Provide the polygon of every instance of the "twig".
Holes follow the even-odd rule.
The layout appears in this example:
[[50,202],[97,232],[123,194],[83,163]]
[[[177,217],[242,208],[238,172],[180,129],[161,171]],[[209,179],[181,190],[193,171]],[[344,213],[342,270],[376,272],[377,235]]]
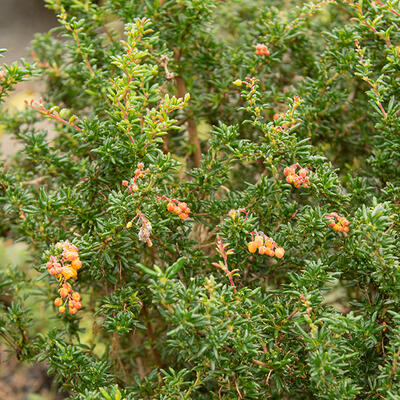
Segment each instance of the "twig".
[[75,124],[72,119],[76,116],[74,116],[68,121],[64,119],[59,115],[58,111],[54,111],[46,109],[42,102],[42,98],[37,101],[33,99],[29,100],[31,101],[26,100],[24,101],[25,103],[28,107],[37,111],[42,115],[51,119],[55,120],[64,124],[72,127],[80,132],[84,133],[83,129],[82,129]]
[[223,264],[221,261],[218,263],[213,263],[213,265],[217,267],[222,269],[225,273],[229,280],[231,285],[234,289],[234,293],[238,292],[237,291],[233,280],[233,276],[238,270],[239,269],[235,269],[231,271],[229,271],[227,260],[228,255],[234,254],[234,250],[232,249],[225,250],[229,243],[223,244],[223,243],[219,235],[217,235],[217,252],[221,255],[223,259]]
[[235,387],[239,397],[237,398],[242,399],[243,397],[243,396],[240,391],[238,386],[237,381],[235,376],[233,376],[234,384],[235,382]]
[[[344,0],[344,1],[357,10],[358,14],[359,12],[361,22],[382,39],[384,40],[388,47],[392,47],[392,44],[389,38],[387,38],[376,30],[376,28],[367,22],[364,14],[363,13],[362,8],[359,4],[355,4],[353,0]],[[353,20],[358,20],[357,18],[353,18]]]
[[[379,93],[377,88],[377,84],[373,82],[365,75],[364,74],[363,79],[365,81],[371,86],[375,93],[377,97],[376,103],[380,109],[386,120],[387,118],[387,114],[384,109],[380,101],[380,93]],[[355,43],[357,50],[358,56],[359,54],[360,59],[359,63],[364,67],[366,68],[366,64],[365,64],[362,52],[362,50],[357,39],[355,39]]]

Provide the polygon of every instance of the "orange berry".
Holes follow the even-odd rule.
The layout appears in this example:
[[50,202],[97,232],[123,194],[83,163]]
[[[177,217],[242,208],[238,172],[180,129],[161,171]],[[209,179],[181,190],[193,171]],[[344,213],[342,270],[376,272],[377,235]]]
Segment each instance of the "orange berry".
[[77,271],[74,269],[70,267],[63,267],[62,270],[62,274],[67,280],[71,278],[75,278],[77,275]]
[[188,215],[184,213],[181,213],[179,216],[180,219],[182,220],[186,220],[188,217]]
[[182,214],[182,210],[178,207],[176,205],[173,212],[178,215]]
[[275,256],[280,259],[284,256],[285,250],[283,248],[279,247],[275,249]]
[[73,261],[72,260],[71,266],[73,269],[78,270],[82,267],[82,263],[79,259],[79,258],[77,259]]
[[67,289],[68,293],[72,290],[72,287],[70,283],[66,282],[65,282],[63,286],[63,287]]
[[286,182],[290,184],[291,183],[293,183],[294,179],[293,175],[288,175],[286,178]]
[[284,170],[284,175],[287,176],[290,174],[291,174],[292,170],[288,167],[285,167]]
[[254,240],[255,244],[256,242],[257,247],[263,246],[264,242],[264,240],[262,236],[257,235]]
[[69,307],[69,313],[72,314],[76,314],[78,310],[74,307]]
[[276,113],[276,115],[275,113],[273,117],[274,121],[277,121],[279,118],[280,117],[278,113]]
[[123,186],[128,186],[129,182],[127,180],[123,180],[122,183]]
[[63,247],[65,251],[66,250],[74,252],[78,252],[78,248],[74,245],[70,243],[66,242],[65,242]]
[[68,292],[67,288],[63,287],[59,289],[59,293],[62,298],[64,298],[68,296]]
[[259,246],[257,246],[257,244],[253,241],[249,243],[248,244],[248,249],[250,253],[255,253],[257,250]]
[[305,178],[307,174],[307,170],[303,168],[301,168],[298,173],[300,177]]
[[179,206],[180,209],[184,211],[187,207],[187,204],[184,202],[180,202],[178,206]]
[[81,300],[81,296],[80,296],[79,292],[73,292],[71,298],[72,296],[72,299],[78,302]]
[[183,211],[187,214],[189,214],[191,210],[189,209],[191,208],[185,207],[187,208]]
[[54,301],[54,305],[57,307],[61,306],[62,302],[62,299],[60,298],[56,298]]
[[308,184],[307,183],[303,183],[302,187],[303,185],[303,188],[308,188]]
[[66,309],[65,306],[60,306],[59,308],[59,312],[62,313],[64,313]]
[[82,308],[81,302],[76,302],[75,305],[76,309],[78,310]]
[[259,254],[262,255],[266,254],[267,250],[267,247],[263,246],[260,246],[258,250]]
[[69,251],[69,250],[64,253],[64,258],[69,261],[72,261],[78,258],[78,253],[75,251]]
[[271,257],[273,257],[275,254],[274,250],[270,249],[272,248],[267,248],[266,254]]
[[167,210],[170,212],[174,212],[175,206],[173,202],[169,202],[167,206]]
[[343,228],[343,232],[347,233],[348,231],[349,233],[349,229],[348,226],[346,226]]
[[143,169],[144,167],[144,163],[143,162],[139,162],[137,166],[138,169]]
[[273,245],[273,241],[269,238],[265,241],[265,245],[268,249],[272,249]]
[[333,227],[334,231],[338,231],[340,226],[339,224],[335,224]]

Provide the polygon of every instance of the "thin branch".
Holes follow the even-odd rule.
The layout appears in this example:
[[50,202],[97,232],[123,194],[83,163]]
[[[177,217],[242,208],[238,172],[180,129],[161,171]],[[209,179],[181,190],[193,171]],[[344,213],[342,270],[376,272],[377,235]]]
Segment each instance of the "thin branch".
[[[193,146],[194,150],[193,155],[193,161],[196,168],[199,168],[201,164],[201,148],[200,141],[198,136],[197,127],[193,118],[188,118],[188,125],[189,143]],[[181,76],[177,76],[176,78],[177,89],[177,96],[183,99],[187,92],[185,82]],[[179,50],[175,50],[174,58],[178,64],[181,58],[181,53]]]
[[46,109],[42,102],[42,99],[39,99],[39,101],[36,101],[33,99],[29,101],[27,100],[24,101],[25,103],[28,107],[37,111],[42,115],[51,119],[55,120],[64,124],[72,127],[80,132],[84,133],[84,131],[74,123],[72,118],[68,121],[64,119],[59,115],[58,111],[54,111]]

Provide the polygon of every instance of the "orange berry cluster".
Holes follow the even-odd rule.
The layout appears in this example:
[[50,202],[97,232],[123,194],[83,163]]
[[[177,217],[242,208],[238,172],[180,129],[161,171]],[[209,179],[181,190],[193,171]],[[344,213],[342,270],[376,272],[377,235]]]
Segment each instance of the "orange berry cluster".
[[72,287],[68,280],[77,277],[77,271],[82,267],[82,263],[79,258],[78,249],[76,246],[67,242],[59,242],[56,244],[56,248],[60,253],[56,256],[50,256],[50,258],[46,265],[49,273],[57,278],[60,284],[59,293],[60,297],[57,297],[54,301],[54,305],[58,308],[60,313],[64,313],[66,310],[66,305],[68,302],[69,314],[75,314],[82,306],[80,301],[81,297],[79,293],[72,290]]
[[257,44],[256,47],[256,54],[260,56],[269,56],[270,54],[270,52],[267,46],[263,44]]
[[252,237],[252,241],[248,243],[248,249],[250,253],[255,253],[258,249],[258,253],[261,255],[265,254],[271,257],[275,256],[280,259],[284,256],[285,251],[282,247],[278,247],[275,241],[267,236],[262,232],[255,231],[251,233]]
[[127,180],[122,180],[122,185],[128,187],[132,195],[139,190],[137,183],[136,184],[137,180],[142,178],[148,173],[150,173],[150,169],[148,167],[145,171],[144,168],[144,164],[143,162],[139,162],[135,171],[135,175],[132,179],[130,184]]
[[337,232],[348,233],[349,231],[349,227],[350,222],[344,217],[339,216],[336,212],[334,212],[327,215],[326,218],[328,218],[329,224],[333,229],[333,230]]
[[175,199],[171,199],[164,196],[160,197],[160,198],[168,201],[167,207],[166,207],[168,211],[175,214],[179,216],[179,217],[182,221],[187,219],[189,216],[190,210],[185,202],[181,202]]
[[[306,189],[309,185],[309,178],[307,175],[309,171],[307,169],[303,168],[297,163],[293,165],[284,169],[284,173],[286,177],[286,182],[293,184],[296,188],[300,188],[302,186]],[[299,168],[299,170],[296,174],[296,168]]]

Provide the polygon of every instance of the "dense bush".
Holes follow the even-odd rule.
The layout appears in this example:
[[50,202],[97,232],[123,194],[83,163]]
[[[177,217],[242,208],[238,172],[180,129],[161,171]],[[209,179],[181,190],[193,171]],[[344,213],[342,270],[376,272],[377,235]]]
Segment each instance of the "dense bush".
[[[0,285],[4,299],[0,315],[0,335],[21,360],[46,361],[49,370],[72,399],[400,399],[400,315],[399,221],[400,202],[400,117],[400,10],[398,1],[339,0],[305,4],[301,1],[263,0],[229,1],[205,0],[105,0],[98,3],[80,0],[47,0],[47,5],[57,13],[60,26],[48,34],[37,35],[33,43],[34,64],[23,63],[2,67],[0,97],[3,101],[19,81],[35,78],[47,83],[41,99],[28,100],[23,112],[3,107],[1,123],[24,147],[1,171],[1,231],[4,237],[22,240],[29,245],[31,271],[3,270]],[[36,321],[39,307],[47,322],[38,328]],[[49,119],[46,129],[38,122]]]

